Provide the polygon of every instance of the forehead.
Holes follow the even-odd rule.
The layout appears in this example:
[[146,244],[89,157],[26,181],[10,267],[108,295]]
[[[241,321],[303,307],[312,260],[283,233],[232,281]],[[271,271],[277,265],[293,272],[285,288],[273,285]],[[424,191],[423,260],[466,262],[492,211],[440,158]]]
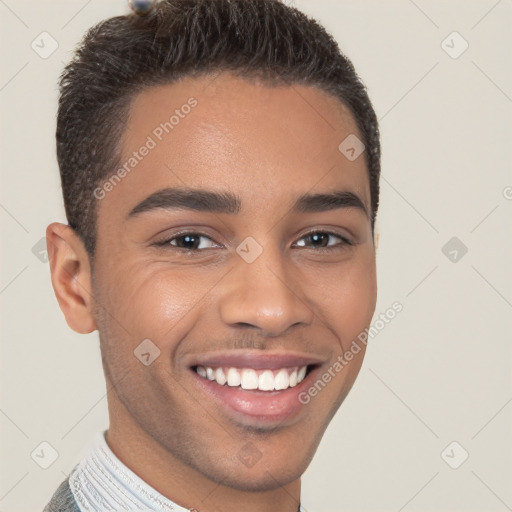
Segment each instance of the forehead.
[[274,200],[276,196],[293,198],[316,186],[326,189],[341,188],[355,191],[369,207],[369,187],[364,155],[350,162],[337,148],[348,136],[360,136],[355,120],[346,106],[317,88],[299,85],[273,86],[251,82],[225,73],[216,77],[188,78],[175,83],[148,88],[136,96],[131,106],[122,143],[121,163],[128,171],[109,196],[109,201],[122,201],[128,208],[159,188],[182,186],[234,191],[248,202],[257,201],[261,204]]

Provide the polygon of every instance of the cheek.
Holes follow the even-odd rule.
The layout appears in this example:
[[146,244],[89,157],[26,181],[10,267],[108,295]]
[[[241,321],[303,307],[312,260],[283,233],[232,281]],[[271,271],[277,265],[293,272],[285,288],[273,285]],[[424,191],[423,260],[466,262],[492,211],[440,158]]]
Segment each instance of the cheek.
[[215,272],[193,272],[184,268],[170,268],[168,264],[156,262],[141,262],[115,272],[111,277],[106,300],[111,306],[118,321],[130,333],[131,337],[141,340],[147,338],[154,340],[163,351],[170,340],[179,340],[196,321],[203,302],[208,301],[208,292],[218,279]]
[[375,260],[371,253],[361,258],[351,260],[343,264],[324,271],[321,279],[315,278],[315,284],[313,288],[315,296],[315,310],[323,322],[334,330],[342,345],[341,349],[346,350],[357,336],[369,326],[375,310],[377,292]]

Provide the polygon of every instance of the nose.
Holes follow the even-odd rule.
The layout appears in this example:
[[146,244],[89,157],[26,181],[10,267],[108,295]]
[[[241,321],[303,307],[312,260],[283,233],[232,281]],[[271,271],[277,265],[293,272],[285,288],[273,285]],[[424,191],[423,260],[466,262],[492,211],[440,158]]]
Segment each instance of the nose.
[[221,318],[228,325],[238,327],[251,327],[258,328],[265,336],[277,336],[283,334],[290,328],[297,325],[310,325],[314,316],[313,309],[307,304],[307,300],[293,278],[293,268],[291,264],[285,265],[279,250],[272,251],[267,248],[255,261],[248,263],[236,255],[235,266],[222,282],[219,305]]

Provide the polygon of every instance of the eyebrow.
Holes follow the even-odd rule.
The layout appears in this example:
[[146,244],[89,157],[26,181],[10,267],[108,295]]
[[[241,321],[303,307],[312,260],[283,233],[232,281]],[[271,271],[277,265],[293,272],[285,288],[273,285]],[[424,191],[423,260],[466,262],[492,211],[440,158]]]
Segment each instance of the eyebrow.
[[[215,213],[240,214],[242,202],[239,196],[227,191],[223,192],[200,189],[178,188],[165,188],[152,194],[135,206],[127,216],[132,217],[142,213],[160,209],[168,210],[183,209]],[[291,210],[298,213],[313,213],[342,208],[356,208],[361,210],[369,217],[368,211],[359,196],[352,192],[346,191],[334,191],[329,193],[305,194],[299,197],[294,203]]]

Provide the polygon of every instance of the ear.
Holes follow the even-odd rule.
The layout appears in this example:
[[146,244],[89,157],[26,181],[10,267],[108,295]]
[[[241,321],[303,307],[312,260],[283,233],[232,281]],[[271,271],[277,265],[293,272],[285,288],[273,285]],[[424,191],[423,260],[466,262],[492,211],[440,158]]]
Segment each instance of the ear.
[[49,225],[46,232],[47,247],[53,288],[60,307],[70,328],[79,333],[90,333],[97,328],[92,311],[93,302],[91,272],[91,268],[89,256],[81,239],[72,228],[64,224],[55,222]]

